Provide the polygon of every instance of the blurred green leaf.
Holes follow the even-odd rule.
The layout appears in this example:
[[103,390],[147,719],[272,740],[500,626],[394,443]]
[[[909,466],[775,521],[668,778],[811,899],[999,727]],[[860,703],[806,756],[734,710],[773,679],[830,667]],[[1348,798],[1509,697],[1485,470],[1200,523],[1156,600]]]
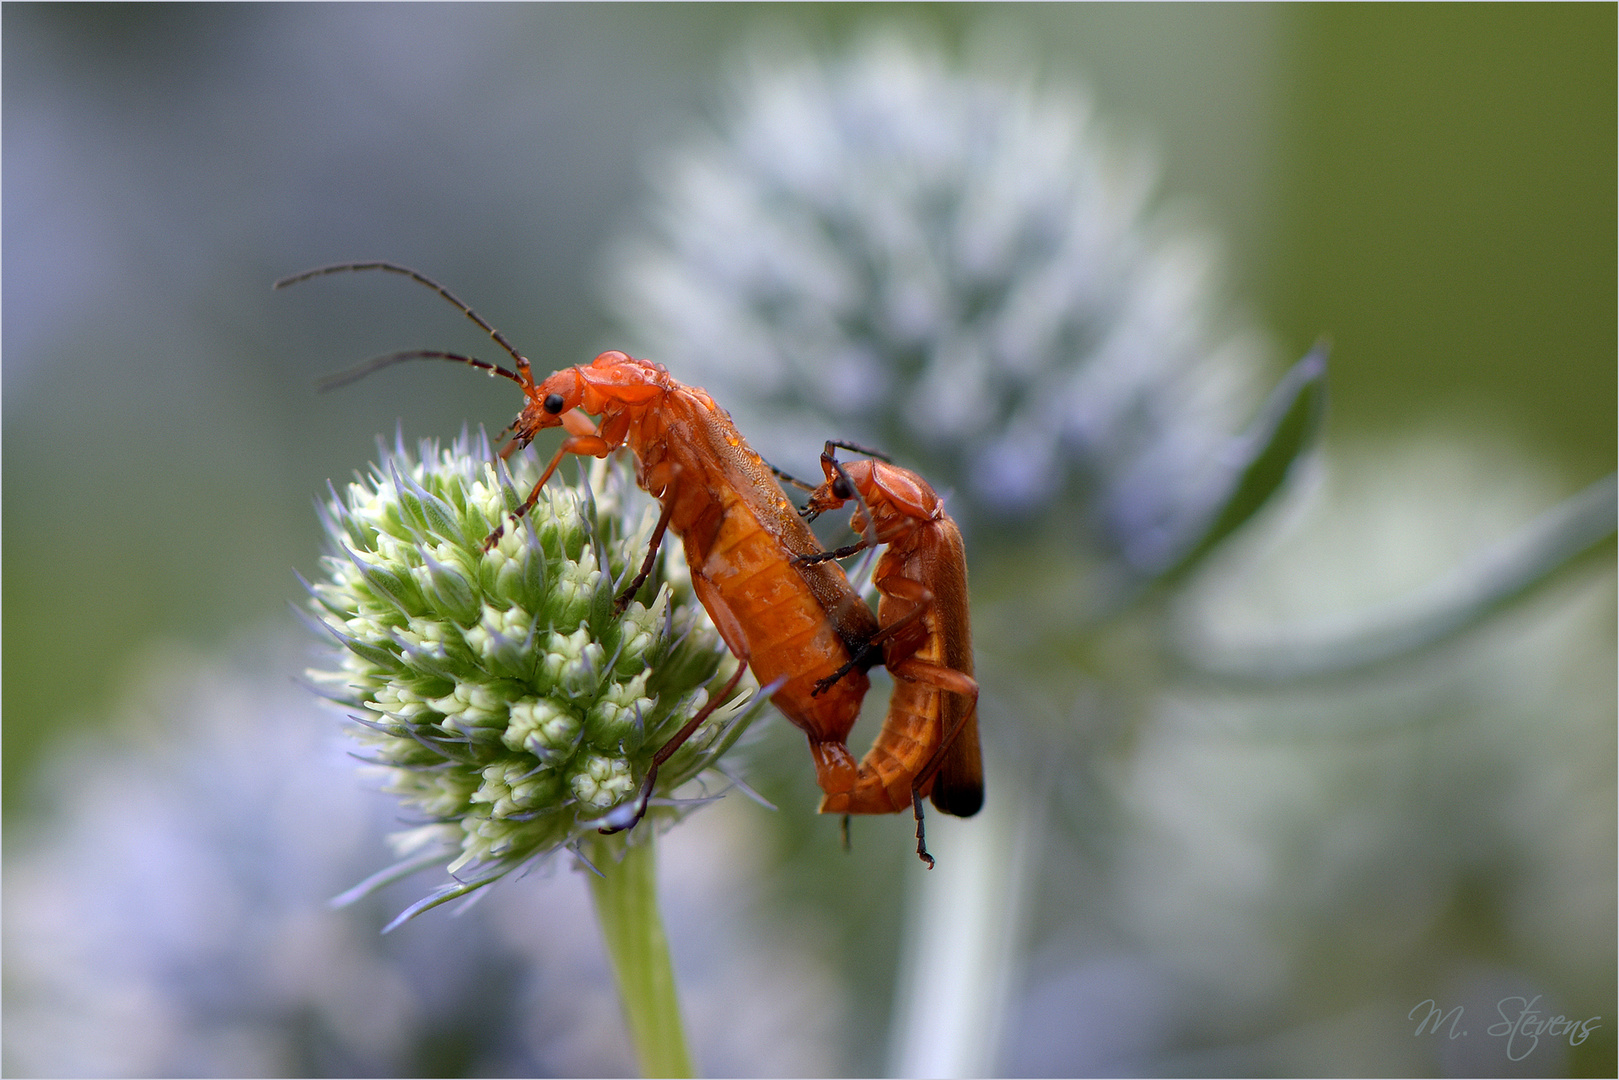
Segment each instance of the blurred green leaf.
[[1489,616],[1540,588],[1586,553],[1607,542],[1615,533],[1619,502],[1619,482],[1612,473],[1540,515],[1502,541],[1465,560],[1446,576],[1394,604],[1368,612],[1337,633],[1322,638],[1303,627],[1276,636],[1285,646],[1215,648],[1210,643],[1184,639],[1176,645],[1180,659],[1200,674],[1238,682],[1279,683],[1349,674],[1384,662],[1407,658],[1482,623]]
[[1162,585],[1181,580],[1210,552],[1250,519],[1285,482],[1295,460],[1316,442],[1325,412],[1327,359],[1331,347],[1324,339],[1288,371],[1271,393],[1248,431],[1234,438],[1228,460],[1231,475],[1226,496],[1211,515],[1209,527],[1180,560],[1158,580]]

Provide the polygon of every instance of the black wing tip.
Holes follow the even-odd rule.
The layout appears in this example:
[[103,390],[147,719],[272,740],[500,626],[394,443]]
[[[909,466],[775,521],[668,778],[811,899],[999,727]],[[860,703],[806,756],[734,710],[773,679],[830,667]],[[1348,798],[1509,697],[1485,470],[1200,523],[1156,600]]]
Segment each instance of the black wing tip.
[[982,808],[984,793],[982,784],[944,788],[936,783],[930,799],[935,808],[941,812],[963,818],[974,816]]

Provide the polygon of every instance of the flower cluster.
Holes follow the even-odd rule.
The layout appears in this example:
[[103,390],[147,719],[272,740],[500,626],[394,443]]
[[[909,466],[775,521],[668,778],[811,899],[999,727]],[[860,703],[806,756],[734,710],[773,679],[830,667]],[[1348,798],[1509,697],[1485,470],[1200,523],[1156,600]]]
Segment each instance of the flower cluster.
[[686,377],[723,390],[739,421],[761,430],[760,447],[783,463],[811,459],[829,431],[875,445],[955,493],[951,512],[980,533],[1044,522],[1133,573],[1158,574],[1195,543],[1231,484],[1227,444],[1256,407],[1261,350],[1254,336],[1222,327],[1211,246],[1155,209],[1153,168],[1110,144],[1080,95],[954,70],[942,55],[877,36],[839,57],[756,55],[742,69],[714,131],[660,162],[646,226],[612,258],[612,302],[639,345]]
[[[617,809],[632,806],[655,751],[704,705],[735,664],[692,595],[688,578],[665,557],[622,616],[614,613],[615,593],[640,566],[654,516],[623,467],[598,463],[594,478],[570,489],[550,483],[533,510],[520,520],[512,516],[537,471],[526,453],[497,475],[486,440],[463,437],[447,450],[425,440],[414,458],[399,443],[366,478],[333,495],[323,515],[333,550],[323,558],[324,578],[310,586],[316,616],[343,647],[338,670],[311,673],[329,697],[353,711],[366,759],[383,769],[390,789],[427,822],[395,838],[407,860],[388,873],[395,877],[460,851],[449,868],[458,881],[408,913],[486,884],[528,858],[576,843]],[[731,704],[719,710],[659,769],[654,816],[679,811],[665,796],[712,765],[741,733],[756,711]],[[499,542],[483,551],[485,537],[504,522]]]

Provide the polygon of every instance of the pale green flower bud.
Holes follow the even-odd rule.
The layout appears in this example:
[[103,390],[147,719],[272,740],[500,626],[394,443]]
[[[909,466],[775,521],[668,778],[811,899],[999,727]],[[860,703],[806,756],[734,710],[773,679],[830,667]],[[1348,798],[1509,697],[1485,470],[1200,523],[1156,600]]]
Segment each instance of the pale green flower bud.
[[570,759],[583,734],[583,723],[568,706],[548,700],[518,702],[510,708],[508,724],[502,741],[512,750],[526,750],[544,764],[554,766]]
[[535,618],[520,606],[514,605],[504,610],[488,605],[483,605],[481,620],[463,633],[463,637],[467,645],[492,670],[500,670],[512,676],[521,676],[532,661]]
[[610,685],[597,699],[586,715],[584,728],[591,742],[599,746],[614,746],[637,734],[641,725],[641,718],[655,703],[654,699],[644,695],[644,689],[650,676],[650,671],[644,671],[627,681]]
[[624,759],[593,753],[584,755],[579,759],[569,779],[573,793],[583,802],[605,810],[624,800],[634,789],[628,763]]
[[476,589],[458,564],[460,560],[455,557],[455,550],[447,544],[440,544],[437,551],[438,557],[450,556],[443,563],[430,552],[424,548],[425,565],[412,570],[418,584],[434,608],[450,612],[456,623],[464,625],[478,619],[479,609]]

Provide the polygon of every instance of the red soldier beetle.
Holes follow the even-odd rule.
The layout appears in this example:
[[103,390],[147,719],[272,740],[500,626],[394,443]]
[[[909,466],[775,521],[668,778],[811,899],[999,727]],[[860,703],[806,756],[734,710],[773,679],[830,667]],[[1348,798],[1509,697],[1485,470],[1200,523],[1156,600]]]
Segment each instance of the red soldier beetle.
[[[878,620],[835,563],[799,559],[820,552],[820,545],[757,453],[745,442],[728,415],[704,390],[679,383],[660,365],[615,351],[603,352],[590,364],[562,369],[536,384],[529,360],[446,288],[417,271],[384,261],[320,267],[276,282],[276,289],[330,273],[377,270],[403,275],[434,290],[490,336],[514,360],[515,370],[452,352],[412,351],[385,355],[324,381],[323,388],[343,384],[408,358],[442,359],[465,364],[517,383],[526,400],[507,430],[513,435],[499,453],[505,459],[547,428],[563,427],[567,435],[512,520],[532,510],[546,481],[567,454],[603,457],[626,445],[636,457],[638,483],[662,505],[641,569],[617,600],[622,611],[649,575],[664,534],[672,529],[682,540],[695,592],[730,650],[771,692],[771,702],[808,737],[821,789],[830,795],[848,792],[856,785],[857,766],[845,743],[870,684],[865,672],[880,659],[866,644],[878,635]],[[631,828],[645,812],[658,768],[734,690],[743,670],[655,754],[633,809],[611,816],[602,832]],[[486,548],[500,539],[499,527],[485,542]]]
[[[849,525],[863,536],[850,546],[799,559],[813,563],[849,556],[874,545],[887,545],[876,565],[873,582],[879,594],[879,631],[866,647],[881,646],[884,663],[895,680],[887,718],[860,766],[852,789],[826,793],[820,808],[822,813],[863,814],[894,813],[911,806],[917,820],[917,854],[931,867],[923,833],[922,797],[927,796],[940,811],[962,817],[973,816],[983,804],[983,773],[976,712],[979,689],[973,674],[965,553],[961,533],[931,486],[915,473],[874,457],[845,463],[836,460],[835,447],[869,453],[849,444],[828,442],[821,456],[826,481],[812,492],[803,513],[811,518],[855,500],[857,504]],[[829,691],[846,672],[837,672],[817,684],[817,691]]]

